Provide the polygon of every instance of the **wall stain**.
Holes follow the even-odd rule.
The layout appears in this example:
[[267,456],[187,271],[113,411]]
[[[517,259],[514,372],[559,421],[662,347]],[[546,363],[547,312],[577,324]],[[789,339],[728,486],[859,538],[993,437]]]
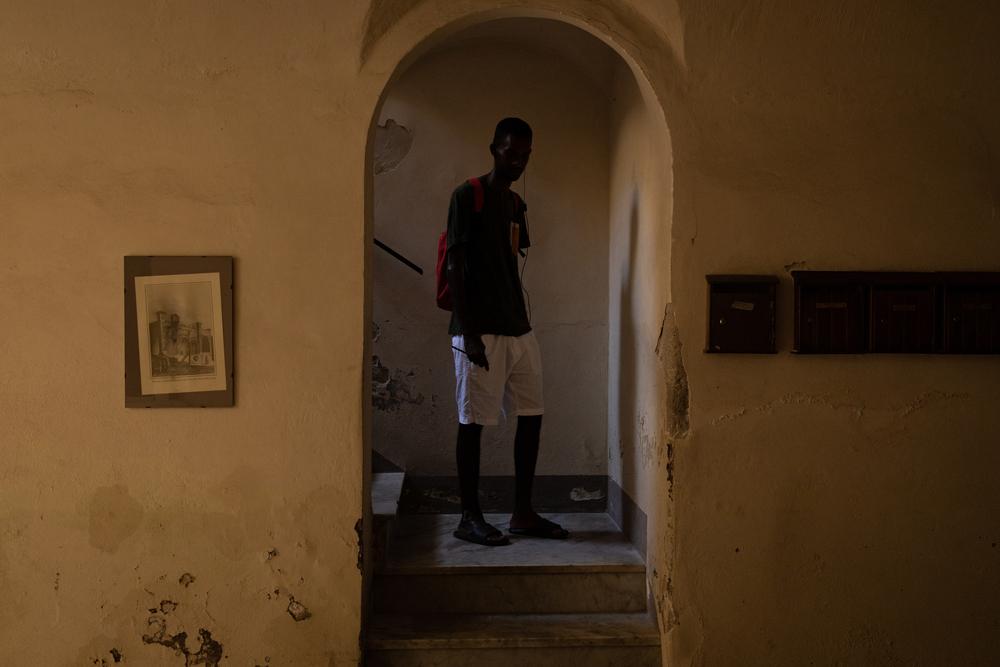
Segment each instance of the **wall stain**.
[[133,534],[139,527],[143,514],[143,507],[130,496],[125,485],[115,485],[97,489],[90,502],[89,511],[89,541],[92,546],[109,553],[115,552],[124,540]]
[[372,404],[376,409],[388,412],[394,411],[406,404],[419,405],[423,403],[424,397],[421,393],[417,392],[408,379],[415,375],[412,371],[405,373],[401,370],[391,370],[382,365],[381,360],[377,355],[372,355]]
[[178,580],[179,584],[186,588],[190,586],[197,579],[191,574],[186,572],[182,574]]

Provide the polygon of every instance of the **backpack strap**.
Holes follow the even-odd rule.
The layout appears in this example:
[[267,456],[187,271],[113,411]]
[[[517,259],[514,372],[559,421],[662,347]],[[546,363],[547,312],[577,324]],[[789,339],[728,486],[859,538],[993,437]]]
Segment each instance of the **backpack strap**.
[[478,177],[469,178],[469,183],[472,185],[474,193],[474,210],[477,214],[483,211],[484,203],[484,199],[485,195],[482,183]]

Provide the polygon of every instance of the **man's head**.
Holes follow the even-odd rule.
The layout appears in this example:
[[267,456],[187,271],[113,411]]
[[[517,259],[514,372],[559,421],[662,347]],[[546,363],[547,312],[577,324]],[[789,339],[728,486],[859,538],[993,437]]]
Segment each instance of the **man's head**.
[[532,134],[531,127],[523,119],[512,117],[502,119],[497,125],[492,142],[490,146],[490,151],[494,158],[494,170],[498,175],[511,182],[518,180],[526,167],[531,154]]

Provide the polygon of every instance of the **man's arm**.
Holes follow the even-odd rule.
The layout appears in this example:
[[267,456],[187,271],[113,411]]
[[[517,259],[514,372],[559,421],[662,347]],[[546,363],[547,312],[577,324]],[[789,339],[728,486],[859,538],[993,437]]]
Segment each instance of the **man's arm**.
[[450,292],[452,296],[453,310],[464,332],[464,350],[471,362],[488,370],[489,366],[488,360],[485,354],[485,347],[479,333],[478,324],[473,319],[466,288],[465,274],[466,260],[465,243],[453,245],[447,254],[447,274]]

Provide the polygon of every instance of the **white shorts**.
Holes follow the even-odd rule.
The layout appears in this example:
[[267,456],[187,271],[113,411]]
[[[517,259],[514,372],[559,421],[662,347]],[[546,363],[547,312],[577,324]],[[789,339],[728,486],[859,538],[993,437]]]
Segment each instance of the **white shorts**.
[[[464,424],[497,425],[502,411],[505,417],[543,415],[542,370],[539,346],[533,332],[517,337],[488,334],[481,336],[490,370],[472,364],[465,353],[453,349],[456,377],[456,397],[459,421]],[[452,347],[464,349],[464,336],[452,336]]]

